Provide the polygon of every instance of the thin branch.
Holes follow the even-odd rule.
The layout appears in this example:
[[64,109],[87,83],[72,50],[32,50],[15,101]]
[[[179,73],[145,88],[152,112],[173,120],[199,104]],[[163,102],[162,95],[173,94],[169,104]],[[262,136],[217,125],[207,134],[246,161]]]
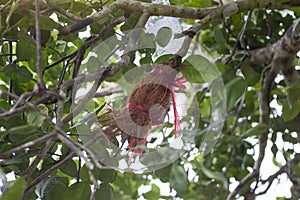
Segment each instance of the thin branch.
[[0,11],[1,13],[10,3],[11,5],[12,0],[9,0],[6,4],[2,5],[1,4]]
[[113,86],[115,87],[107,87],[102,89],[98,92],[95,93],[94,97],[97,97],[95,98],[101,97],[108,96],[113,94],[122,92],[123,90],[119,87]]
[[[56,164],[44,172],[34,179],[26,189],[24,193],[27,193],[41,181],[48,177],[50,175],[62,166],[76,155],[76,151],[78,153],[79,151],[79,155],[77,154],[79,156],[84,159],[85,158],[87,159],[79,149],[75,146],[74,141],[66,137],[62,130],[57,130],[59,133],[61,141],[65,143],[68,147],[73,147],[71,148],[73,151],[61,160]],[[88,147],[94,143],[97,139],[96,137],[95,139],[88,142],[85,145],[81,146],[83,150],[84,149],[88,149]],[[94,177],[93,173],[91,173],[90,174],[90,178],[94,185],[97,186],[96,178]],[[97,167],[103,169],[111,169],[111,167],[102,166],[97,162],[96,168]],[[87,167],[90,173],[91,172],[93,167],[89,165],[91,163],[90,162],[89,160],[86,164]],[[52,134],[57,135],[57,131]],[[94,159],[95,164],[96,163],[96,159]]]
[[80,48],[77,53],[77,58],[75,62],[74,70],[73,74],[73,78],[77,76],[79,71],[80,66],[87,48],[88,48],[92,45],[93,45],[107,34],[117,25],[124,22],[125,20],[125,16],[124,18],[123,16],[119,18],[110,23],[103,28],[99,34],[92,36],[86,40]]
[[246,50],[246,47],[245,47],[243,39],[247,26],[251,19],[252,14],[252,10],[251,9],[248,13],[248,15],[246,20],[243,26],[238,35],[234,46],[231,54],[227,59],[226,63],[228,63],[234,55],[238,46],[238,44],[241,44],[242,49]]
[[32,141],[30,141],[21,145],[18,146],[5,152],[1,154],[0,153],[0,158],[4,159],[9,157],[14,153],[26,148],[28,148],[32,146],[36,145],[44,141],[49,139],[50,138],[55,136],[57,134],[53,132],[48,134],[47,134],[40,137]]
[[[281,66],[280,65],[276,65],[276,63],[272,62],[271,65],[271,69],[265,81],[262,80],[262,82],[260,94],[260,123],[267,124],[268,126],[269,122],[270,108],[269,104],[270,102],[271,87],[273,83],[275,78],[279,72],[281,68]],[[240,191],[243,188],[254,178],[257,178],[260,172],[260,168],[263,160],[265,156],[265,149],[267,145],[267,141],[268,131],[267,132],[260,135],[259,140],[259,153],[258,158],[255,162],[254,164],[253,171],[246,176],[242,179],[237,187],[228,195],[227,200],[231,200],[235,198],[235,197]]]
[[77,54],[78,51],[73,52],[72,54],[65,56],[61,57],[60,59],[49,65],[44,68],[43,72],[55,66],[64,61],[68,59],[70,59],[74,58]]
[[93,170],[94,169],[94,165],[90,161],[83,153],[80,149],[76,147],[71,139],[67,137],[63,134],[62,135],[61,133],[57,135],[57,138],[60,140],[65,144],[76,154],[80,157],[83,158],[89,170]]
[[24,93],[19,97],[17,101],[12,108],[12,110],[16,109],[20,104],[26,101],[25,99],[34,95],[36,92],[32,91],[33,92],[28,92]]
[[[25,106],[16,109],[12,109],[4,113],[1,113],[0,115],[0,119],[5,117],[10,116],[13,114],[19,113],[26,110],[30,109],[30,108],[35,110],[35,111],[39,112],[40,115],[44,117],[50,122],[52,123],[52,119],[45,113],[44,113],[36,106],[38,105],[30,102],[28,102],[24,100],[20,100],[24,102]],[[16,95],[8,92],[7,92],[4,90],[0,89],[0,92],[5,93],[5,94],[18,100],[21,98]],[[50,94],[48,95],[53,95],[58,96],[57,94],[50,91],[46,91]],[[42,98],[38,99],[41,100]]]
[[30,178],[31,175],[34,171],[42,159],[44,158],[51,146],[53,141],[53,140],[52,136],[51,138],[47,139],[45,146],[42,148],[36,156],[34,160],[31,164],[26,170],[24,173],[24,175],[26,179]]
[[290,168],[293,167],[299,163],[300,161],[296,156],[295,158],[289,161],[287,161],[287,163],[283,166],[280,167],[278,171],[268,177],[267,179],[263,180],[262,179],[262,184],[268,183],[268,184],[267,188],[263,191],[257,194],[257,196],[265,194],[269,189],[276,178],[278,178],[278,176],[282,174],[287,172],[289,167]]
[[[45,95],[35,101],[31,103],[27,102],[25,102],[25,105],[17,108],[15,109],[11,109],[8,111],[1,113],[0,114],[0,119],[4,119],[4,118],[8,117],[21,113],[30,109],[31,108],[35,108],[37,105],[46,103],[52,99],[52,100],[55,99],[56,96]],[[5,91],[1,89],[0,88],[0,93],[2,92],[7,94],[11,96],[12,96],[12,94]],[[14,94],[13,96],[15,97]]]
[[41,39],[40,22],[40,2],[39,0],[35,0],[35,13],[36,37],[36,51],[37,53],[36,68],[38,76],[38,84],[40,88],[38,89],[44,89],[46,88],[45,84],[43,80],[43,73],[41,67],[42,61],[41,44]]
[[81,20],[83,19],[75,15],[74,14],[67,11],[57,6],[53,6],[51,7],[50,7],[40,12],[42,15],[52,13],[53,11],[58,13],[66,17],[71,20],[76,22]]
[[72,152],[69,154],[61,160],[56,164],[38,176],[28,185],[24,192],[24,194],[27,193],[41,181],[45,179],[51,174],[62,166],[72,158],[75,154],[76,153]]

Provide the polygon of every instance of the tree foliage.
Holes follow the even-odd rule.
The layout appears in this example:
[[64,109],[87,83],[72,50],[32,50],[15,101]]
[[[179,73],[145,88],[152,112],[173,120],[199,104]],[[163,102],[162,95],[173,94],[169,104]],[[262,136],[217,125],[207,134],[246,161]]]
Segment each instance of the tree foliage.
[[[300,160],[299,153],[300,131],[299,127],[300,119],[299,83],[298,74],[299,66],[297,54],[300,48],[300,25],[298,20],[300,13],[298,0],[241,0],[236,2],[203,0],[171,0],[171,5],[151,4],[150,0],[138,1],[50,0],[46,1],[32,0],[0,0],[0,31],[1,35],[0,52],[0,157],[2,188],[2,199],[71,199],[153,199],[170,199],[174,196],[184,199],[231,199],[242,197],[249,199],[265,195],[271,187],[277,184],[277,179],[285,175],[290,183],[290,199],[300,199]],[[125,35],[126,31],[136,28],[143,28],[148,18],[153,15],[178,17],[184,29],[181,35],[188,35],[208,55],[213,58],[224,82],[226,91],[226,115],[221,137],[211,151],[206,155],[200,154],[194,155],[191,149],[174,162],[160,169],[142,174],[123,172],[105,166],[79,137],[74,127],[81,116],[72,109],[72,87],[78,81],[82,83],[92,82],[101,75],[100,79],[92,84],[96,89],[96,96],[89,108],[98,109],[95,113],[101,112],[107,96],[112,95],[111,105],[118,107],[123,96],[113,96],[121,90],[115,87],[118,79],[130,69],[139,69],[139,65],[153,62],[152,57],[155,51],[151,48],[139,49],[110,62],[99,65],[99,59],[87,65],[84,61],[95,47],[110,38]],[[199,130],[208,126],[211,113],[209,89],[199,90],[196,95],[200,111]],[[202,84],[206,81],[184,62],[182,72],[191,83]],[[163,47],[170,39],[167,29],[155,38]],[[265,175],[262,163],[267,163],[276,169],[272,174]],[[88,65],[99,66],[97,70],[82,74],[80,70]],[[168,183],[171,192],[163,195],[159,182]],[[202,135],[194,138],[195,149],[200,148],[203,139]],[[116,53],[112,49],[101,46],[100,52]],[[125,48],[129,40],[120,40],[121,48]],[[9,183],[5,175],[10,174],[15,178]],[[170,57],[170,55],[157,59],[160,61]],[[174,127],[171,121],[168,127]],[[147,187],[152,189],[137,190]],[[143,42],[147,43],[146,35]]]

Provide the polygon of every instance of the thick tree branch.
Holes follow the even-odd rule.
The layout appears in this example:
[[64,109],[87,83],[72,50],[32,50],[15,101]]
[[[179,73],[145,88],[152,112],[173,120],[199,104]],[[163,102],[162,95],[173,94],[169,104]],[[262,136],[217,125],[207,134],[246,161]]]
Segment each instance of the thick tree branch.
[[[270,111],[270,105],[271,89],[273,82],[280,70],[283,72],[286,81],[288,85],[293,81],[299,77],[292,74],[297,72],[294,70],[290,70],[294,68],[293,62],[297,52],[300,50],[300,40],[298,34],[294,37],[294,31],[298,25],[297,23],[289,28],[283,38],[273,46],[273,56],[271,56],[270,71],[264,81],[264,73],[261,80],[260,103],[260,123],[269,125]],[[260,135],[259,140],[259,153],[258,158],[254,164],[253,171],[244,178],[235,189],[234,191],[230,193],[226,200],[234,199],[241,189],[254,178],[259,176],[261,164],[265,156],[265,149],[267,145],[267,140],[268,132],[267,132]],[[263,69],[263,73],[266,71]]]
[[[60,35],[66,35],[70,33],[76,32],[110,14],[114,13],[120,9],[124,10],[128,12],[147,12],[151,16],[168,16],[191,19],[199,19],[208,18],[207,22],[211,22],[217,20],[223,19],[224,17],[228,17],[241,12],[252,10],[259,8],[278,9],[283,9],[291,7],[295,7],[300,5],[300,1],[279,2],[275,0],[264,1],[258,0],[246,0],[229,3],[221,6],[216,7],[204,8],[197,8],[177,6],[170,5],[154,4],[137,1],[120,0],[114,3],[100,11],[89,17],[81,20],[74,24],[70,26],[60,29]],[[189,35],[189,32],[198,32],[201,28],[204,22],[199,22],[199,24],[195,24],[192,28],[185,32],[185,33]]]

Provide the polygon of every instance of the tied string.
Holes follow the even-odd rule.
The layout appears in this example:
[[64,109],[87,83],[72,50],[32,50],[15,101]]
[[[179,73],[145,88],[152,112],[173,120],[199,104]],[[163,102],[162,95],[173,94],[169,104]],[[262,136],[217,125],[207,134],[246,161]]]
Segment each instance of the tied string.
[[144,107],[134,103],[128,103],[127,106],[129,108],[137,108],[144,112],[145,113],[149,116],[149,111],[145,108]]
[[179,132],[181,128],[180,126],[180,122],[178,113],[175,98],[175,94],[174,87],[176,87],[182,89],[186,89],[186,87],[183,83],[187,82],[187,80],[183,77],[173,80],[168,75],[163,69],[157,67],[153,69],[153,72],[159,73],[159,74],[163,75],[166,79],[170,81],[170,85],[171,85],[170,89],[172,102],[174,114],[174,137],[176,138],[180,137],[180,134],[178,134],[178,130]]
[[[139,139],[135,137],[131,140],[127,147],[129,149],[134,148],[132,147],[142,145],[146,143],[147,134],[143,137],[145,138]],[[144,107],[134,103],[128,103],[127,106],[127,108],[135,108],[139,109],[145,113],[146,113],[149,118],[150,118],[149,113],[149,111]],[[143,151],[141,148],[136,148],[130,156],[128,162],[129,163],[131,163],[133,157],[137,155],[142,155]]]
[[[131,149],[132,148],[133,148],[136,142],[137,142],[137,143],[136,147],[137,146],[141,144],[145,144],[146,143],[147,133],[144,138],[142,140],[136,139],[138,138],[133,138],[129,144],[127,148]],[[136,108],[142,111],[147,114],[148,118],[150,118],[149,113],[149,111],[144,107],[134,103],[128,103],[127,106],[127,108]]]

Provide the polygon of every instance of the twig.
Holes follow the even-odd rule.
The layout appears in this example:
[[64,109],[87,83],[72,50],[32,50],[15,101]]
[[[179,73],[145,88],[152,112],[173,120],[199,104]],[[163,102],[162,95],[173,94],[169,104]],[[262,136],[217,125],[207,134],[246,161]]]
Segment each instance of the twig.
[[83,19],[75,15],[74,14],[67,11],[57,6],[53,6],[51,7],[50,7],[40,12],[43,16],[43,14],[48,14],[54,11],[55,12],[59,13],[71,20],[77,22],[75,21],[79,21]]
[[0,12],[2,12],[12,1],[13,0],[9,0],[8,2],[0,7]]
[[97,90],[99,86],[102,81],[103,80],[101,76],[99,77],[97,77],[97,78],[93,84],[92,87],[80,102],[78,106],[71,111],[63,120],[63,124],[65,124],[70,121],[82,111],[85,107],[85,106],[92,97],[93,97]]
[[41,181],[48,177],[51,174],[62,166],[72,158],[75,154],[76,153],[72,152],[69,154],[61,160],[56,164],[50,168],[40,175],[35,178],[28,186],[25,190],[24,193],[25,194],[27,193]]
[[41,40],[40,23],[40,2],[39,0],[35,0],[35,13],[36,37],[36,51],[37,53],[36,68],[38,76],[38,84],[40,88],[38,89],[44,89],[46,88],[45,84],[43,80],[43,73],[41,67],[42,61],[41,44]]
[[274,180],[280,175],[284,173],[287,173],[288,168],[293,167],[299,163],[300,161],[296,156],[295,158],[289,161],[287,161],[287,163],[283,166],[281,166],[279,170],[267,178],[268,179],[262,180],[262,184],[268,183],[268,184],[267,188],[263,191],[257,194],[257,196],[265,194],[269,189],[271,186]]
[[100,90],[101,91],[95,93],[94,97],[98,97],[96,98],[101,97],[108,96],[113,94],[122,92],[123,90],[119,87],[106,87],[108,88],[104,88]]
[[[17,109],[12,110],[12,109],[6,112],[2,113],[0,113],[0,119],[3,119],[7,117],[12,116],[16,114],[21,113],[25,111],[30,109],[31,108],[40,104],[46,103],[50,100],[56,97],[50,96],[48,95],[47,97],[46,95],[42,97],[31,103],[27,102],[26,102],[24,106],[16,108]],[[7,93],[7,92],[1,89],[0,88],[0,92],[1,92],[12,95],[10,94],[12,93]]]
[[80,149],[75,146],[72,140],[67,137],[63,134],[62,135],[61,133],[57,135],[57,138],[63,142],[65,144],[75,153],[82,158],[83,158],[89,170],[93,170],[94,168],[93,162],[92,164],[89,159],[82,153]]
[[248,24],[250,22],[252,14],[252,10],[251,9],[248,13],[248,15],[246,20],[241,30],[238,35],[234,46],[231,54],[227,59],[226,64],[231,60],[235,53],[239,43],[240,43],[242,48],[243,48],[245,52],[246,50],[246,48],[244,44],[243,45],[244,41],[242,41]]
[[30,166],[28,167],[24,173],[25,178],[28,179],[36,168],[40,162],[44,157],[47,153],[47,152],[50,148],[52,144],[53,138],[48,138],[45,145],[39,152],[36,156],[34,160]]
[[60,59],[49,65],[44,68],[43,72],[57,65],[65,60],[74,58],[77,54],[77,51],[73,52],[72,54],[65,56],[61,57]]
[[26,148],[28,148],[32,146],[36,145],[50,138],[55,136],[57,134],[53,132],[48,134],[47,134],[40,137],[34,140],[23,144],[16,147],[5,152],[1,154],[0,153],[0,158],[4,159],[9,157],[14,153]]
[[[11,93],[12,93],[13,89],[13,81],[10,77],[9,79],[9,85],[8,92]],[[9,54],[10,54],[12,55],[13,51],[13,46],[12,41],[8,41],[9,50]],[[9,56],[8,59],[9,65],[12,65],[12,57],[13,56]],[[8,98],[8,102],[11,103],[11,99],[9,95]]]
[[90,37],[85,41],[77,52],[77,57],[75,63],[73,75],[72,77],[75,78],[78,74],[80,66],[87,48],[94,44],[101,39],[108,33],[117,25],[125,21],[125,17],[122,16],[104,27],[99,34],[95,35]]
[[[12,109],[4,113],[1,113],[0,115],[0,119],[5,117],[8,116],[12,115],[12,113],[15,114],[15,112],[19,113],[19,112],[27,110],[30,108],[31,108],[37,111],[41,115],[47,119],[48,121],[52,123],[52,119],[45,113],[44,113],[38,108],[36,104],[22,100],[23,101],[24,101],[25,106],[16,109]],[[0,92],[2,92],[9,96],[14,98],[18,100],[21,98],[16,95],[8,92],[7,92],[4,90],[0,89]],[[56,95],[55,93],[51,93],[52,95]],[[49,92],[51,91],[46,91]],[[41,100],[40,98],[39,100]]]
[[19,97],[17,101],[12,108],[12,110],[16,109],[19,105],[20,104],[25,101],[27,100],[24,100],[28,97],[32,96],[35,92],[34,91],[32,92],[28,92],[24,93]]

